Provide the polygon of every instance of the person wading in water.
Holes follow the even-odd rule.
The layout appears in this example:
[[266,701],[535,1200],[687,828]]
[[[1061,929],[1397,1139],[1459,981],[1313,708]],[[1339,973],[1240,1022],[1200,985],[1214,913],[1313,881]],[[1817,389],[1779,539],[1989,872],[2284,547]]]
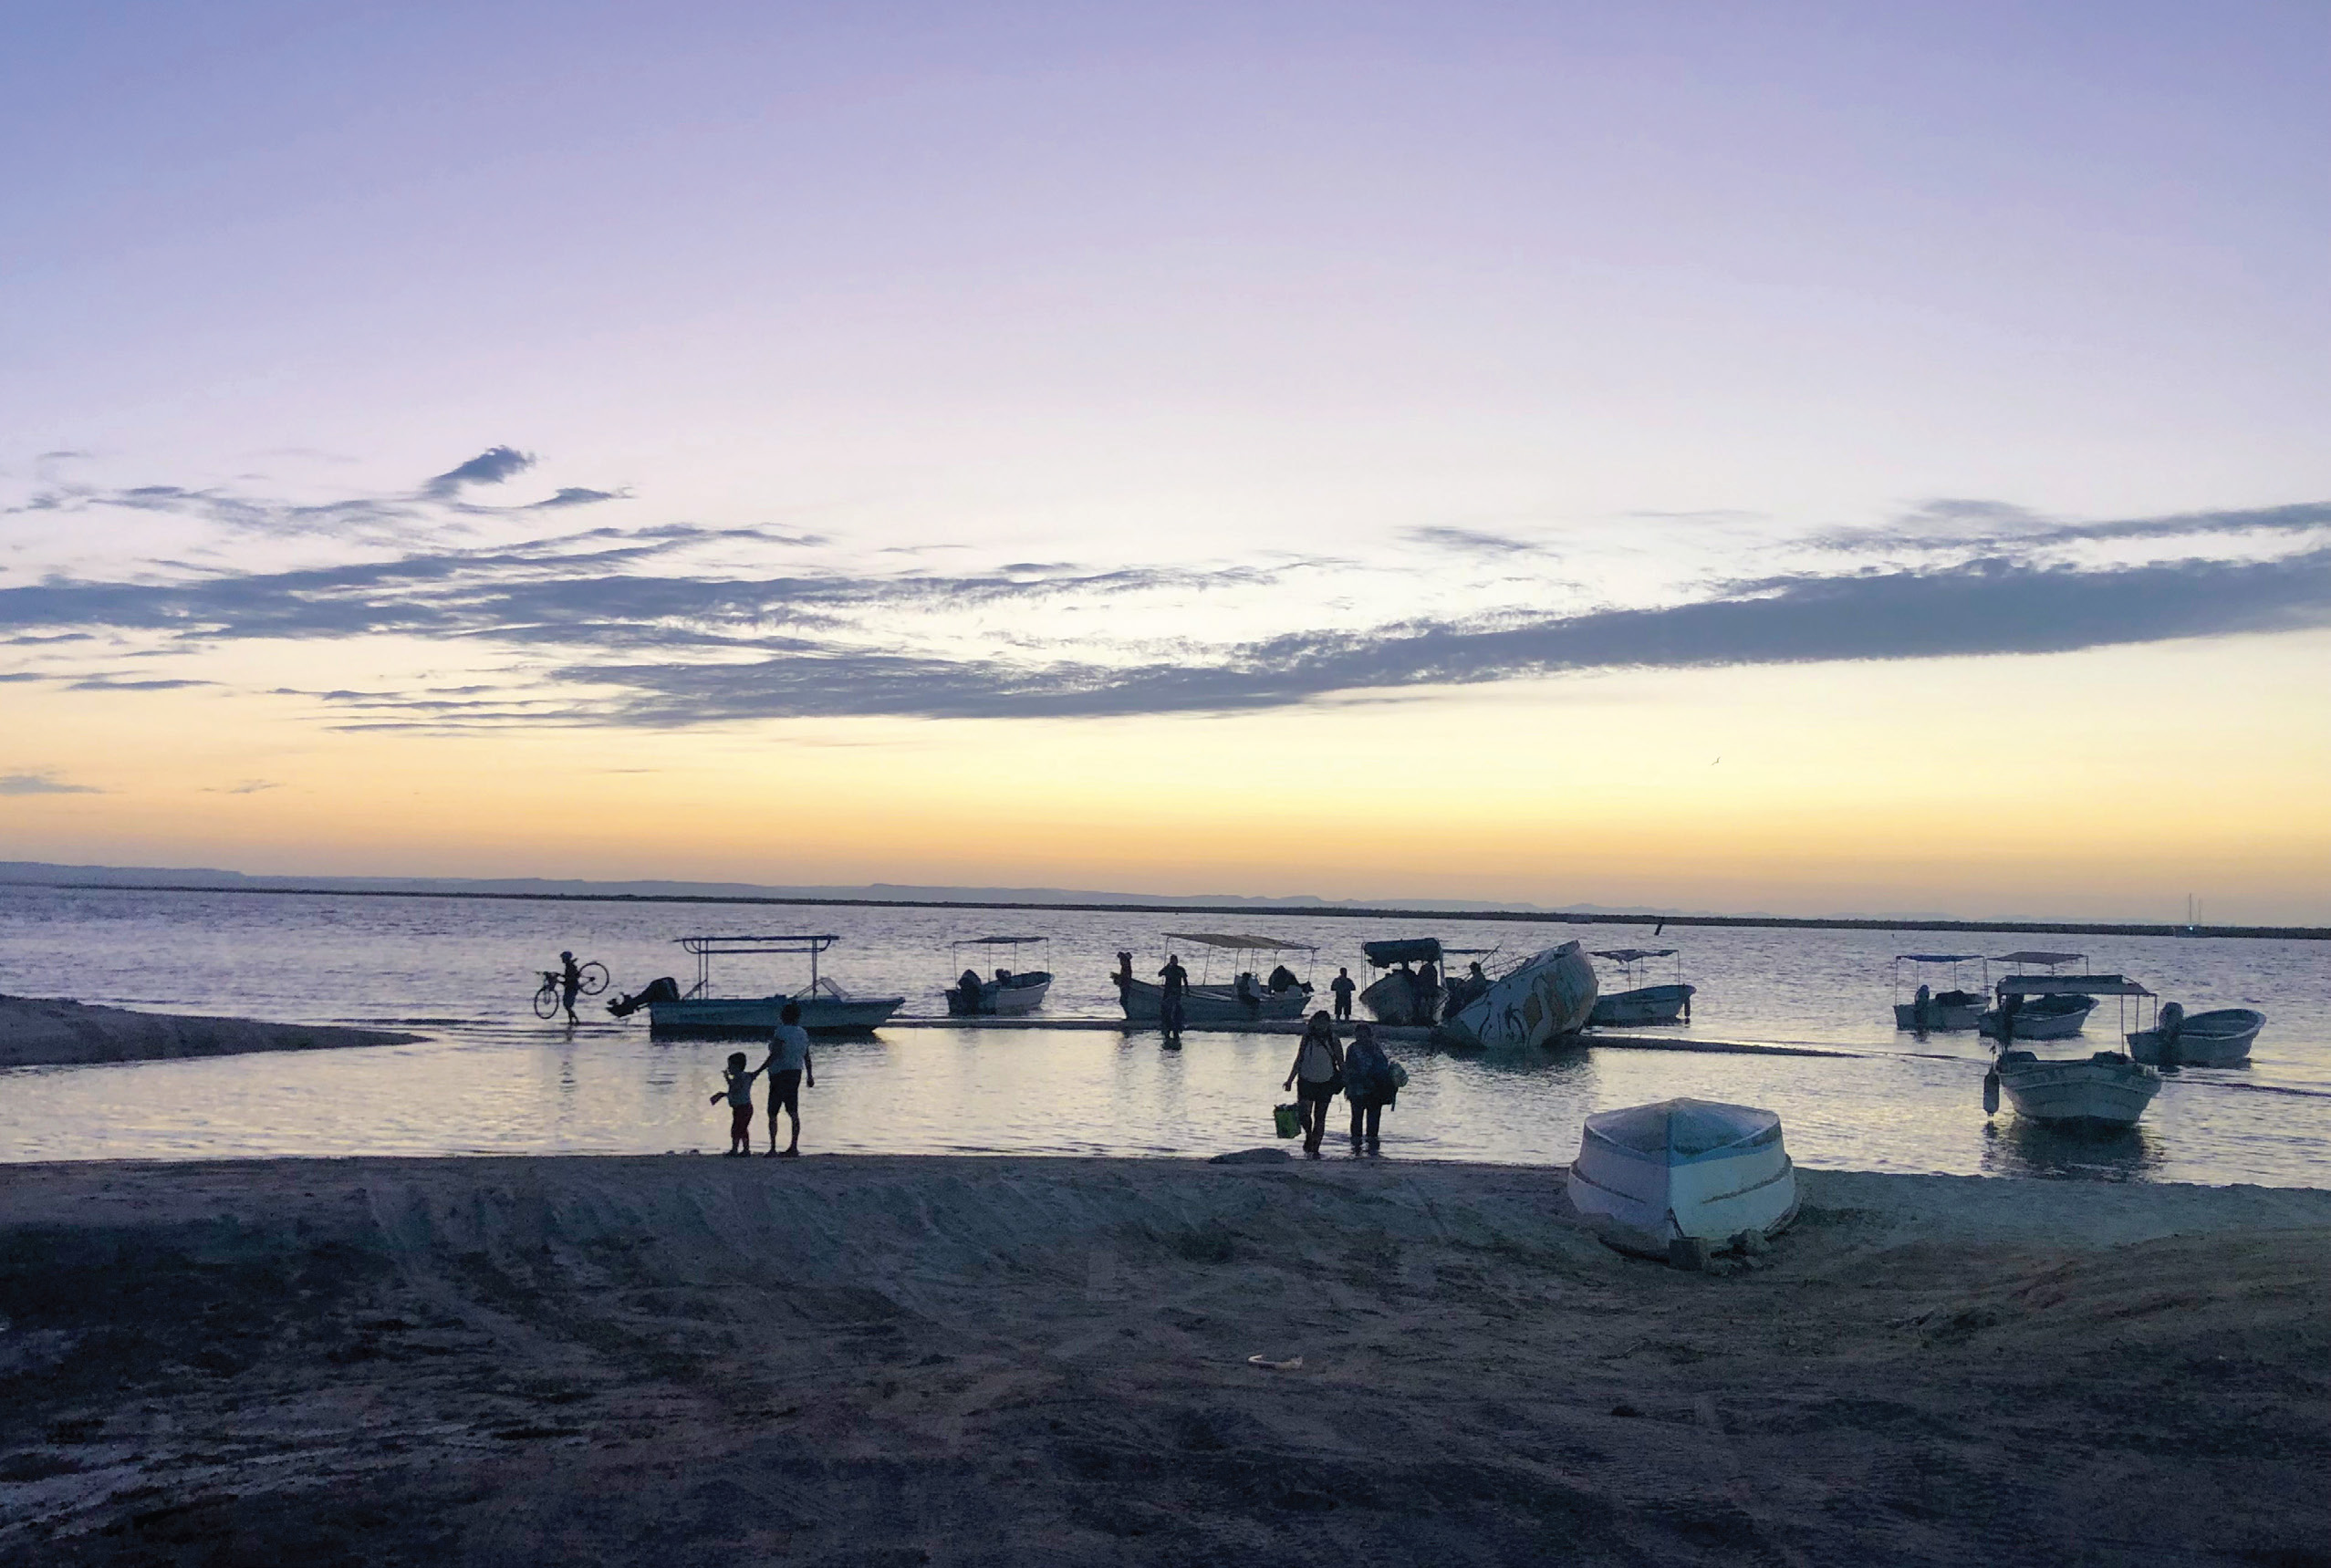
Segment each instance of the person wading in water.
[[1301,1039],[1285,1086],[1298,1089],[1299,1112],[1305,1135],[1305,1151],[1307,1157],[1319,1158],[1328,1105],[1342,1086],[1343,1052],[1328,1012],[1322,1011],[1313,1013]]
[[1177,955],[1170,953],[1167,961],[1159,972],[1161,983],[1160,1015],[1161,1033],[1167,1043],[1179,1045],[1184,1019],[1185,996],[1188,981],[1186,969],[1181,964]]

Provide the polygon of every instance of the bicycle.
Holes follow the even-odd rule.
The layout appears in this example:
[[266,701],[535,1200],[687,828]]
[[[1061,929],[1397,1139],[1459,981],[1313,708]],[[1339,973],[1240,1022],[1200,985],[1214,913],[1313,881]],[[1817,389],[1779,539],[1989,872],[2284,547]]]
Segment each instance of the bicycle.
[[[532,1000],[536,1017],[546,1021],[555,1018],[564,1006],[564,977],[560,971],[539,971],[543,981]],[[595,961],[579,965],[578,994],[586,996],[596,996],[603,992],[611,981],[610,971],[601,963]]]

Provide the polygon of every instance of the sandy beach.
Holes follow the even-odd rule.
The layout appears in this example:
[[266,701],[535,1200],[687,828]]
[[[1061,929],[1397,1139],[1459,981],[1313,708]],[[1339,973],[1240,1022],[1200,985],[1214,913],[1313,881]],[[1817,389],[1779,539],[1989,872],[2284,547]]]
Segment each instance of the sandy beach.
[[240,1018],[146,1012],[64,1000],[0,996],[0,1067],[57,1065],[405,1044],[422,1038],[410,1033],[339,1026],[273,1023]]
[[2321,1300],[2331,1192],[1805,1173],[1804,1217],[1759,1268],[1715,1278],[1618,1257],[1575,1226],[1554,1171],[1478,1166],[874,1158],[304,1161],[9,1167],[0,1189],[0,1560],[11,1563],[1157,1563],[1383,1561],[1451,1563],[2315,1563],[2331,1531],[2331,1329]]

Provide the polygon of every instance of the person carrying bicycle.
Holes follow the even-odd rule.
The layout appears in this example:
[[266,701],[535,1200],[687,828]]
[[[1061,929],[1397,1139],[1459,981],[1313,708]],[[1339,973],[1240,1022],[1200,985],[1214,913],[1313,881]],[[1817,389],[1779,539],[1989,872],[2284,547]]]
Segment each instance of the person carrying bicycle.
[[582,985],[582,971],[570,950],[561,952],[562,968],[559,973],[560,1003],[564,1010],[569,1026],[578,1023],[575,1004]]

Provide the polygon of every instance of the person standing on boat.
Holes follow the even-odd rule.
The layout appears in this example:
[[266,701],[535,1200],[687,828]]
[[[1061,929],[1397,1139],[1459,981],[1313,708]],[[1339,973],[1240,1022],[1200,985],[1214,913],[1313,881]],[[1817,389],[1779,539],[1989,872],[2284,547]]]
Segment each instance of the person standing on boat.
[[1441,997],[1441,981],[1439,968],[1430,958],[1422,962],[1415,977],[1416,1023],[1430,1025],[1435,1022]]
[[1284,1087],[1296,1088],[1306,1157],[1319,1158],[1328,1104],[1342,1086],[1343,1052],[1329,1014],[1322,1010],[1314,1013],[1306,1025]]
[[571,950],[563,950],[561,954],[560,995],[567,1023],[571,1026],[578,1022],[575,1004],[581,987],[581,971]]
[[1357,986],[1349,976],[1348,968],[1339,968],[1337,977],[1329,984],[1334,999],[1334,1016],[1337,1021],[1349,1020],[1352,1014],[1352,999]]
[[1168,1040],[1179,1043],[1184,1020],[1185,996],[1188,981],[1186,969],[1181,964],[1177,955],[1170,953],[1165,964],[1159,972],[1161,983],[1160,1013],[1161,1034]]
[[1350,1143],[1355,1153],[1362,1149],[1364,1134],[1367,1152],[1379,1152],[1381,1111],[1394,1101],[1395,1091],[1389,1060],[1377,1041],[1371,1023],[1358,1023],[1344,1063],[1345,1092],[1350,1109]]
[[[814,1088],[814,1070],[807,1032],[800,1026],[800,1005],[788,1000],[781,1010],[780,1022],[773,1033],[769,1056],[763,1068],[769,1075],[770,1088],[767,1115],[770,1157],[799,1157],[798,1142],[801,1132],[799,1090],[805,1085]],[[791,1116],[791,1141],[781,1152],[775,1144],[778,1116],[781,1108]]]

